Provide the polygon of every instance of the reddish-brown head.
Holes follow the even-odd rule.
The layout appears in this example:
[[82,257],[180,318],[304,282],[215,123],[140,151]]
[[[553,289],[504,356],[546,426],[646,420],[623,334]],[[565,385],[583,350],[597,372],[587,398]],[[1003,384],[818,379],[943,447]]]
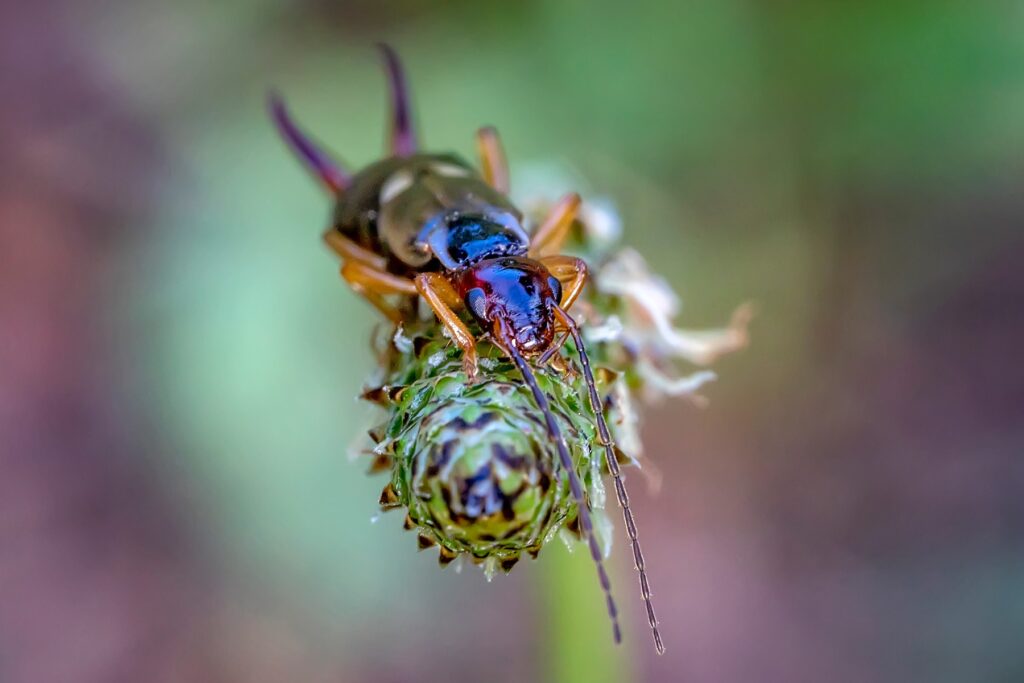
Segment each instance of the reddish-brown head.
[[460,275],[457,285],[470,311],[484,327],[492,330],[498,340],[504,337],[497,332],[502,322],[508,332],[506,342],[515,345],[517,350],[527,357],[537,356],[549,348],[554,340],[554,309],[561,299],[561,285],[543,265],[534,260],[519,255],[482,260],[465,269]]

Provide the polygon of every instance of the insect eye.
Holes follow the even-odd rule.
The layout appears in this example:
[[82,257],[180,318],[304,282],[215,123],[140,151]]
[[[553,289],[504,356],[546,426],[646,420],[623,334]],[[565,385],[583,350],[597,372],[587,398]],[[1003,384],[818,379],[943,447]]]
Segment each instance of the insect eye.
[[477,287],[469,290],[465,297],[466,305],[475,316],[481,319],[486,319],[486,295],[482,288]]
[[560,303],[562,298],[562,286],[560,281],[553,276],[550,276],[548,280],[548,284],[553,294],[556,303]]

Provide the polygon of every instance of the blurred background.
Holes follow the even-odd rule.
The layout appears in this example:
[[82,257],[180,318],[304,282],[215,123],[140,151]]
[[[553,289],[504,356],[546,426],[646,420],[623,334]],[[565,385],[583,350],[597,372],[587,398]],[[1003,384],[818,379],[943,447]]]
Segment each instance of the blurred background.
[[[1024,362],[1024,13],[1021,3],[885,2],[474,2],[55,0],[0,4],[0,236],[0,680],[7,682],[341,681],[1024,681]],[[613,198],[625,224],[625,236],[682,294],[684,327],[719,326],[744,299],[757,303],[751,348],[720,361],[705,410],[678,400],[645,411],[646,450],[665,476],[658,496],[630,482],[669,653],[654,656],[622,535],[613,555],[613,579],[626,620],[626,643],[614,649],[587,556],[558,548],[488,584],[477,571],[442,572],[393,516],[372,523],[381,484],[346,456],[371,412],[354,399],[373,363],[367,343],[376,318],[339,280],[334,260],[319,242],[329,202],[284,149],[264,114],[265,91],[279,87],[302,122],[356,167],[382,154],[386,108],[384,84],[373,43],[394,43],[406,60],[427,145],[471,154],[473,130],[487,122],[501,129],[518,180],[551,165],[585,180],[585,195]]]

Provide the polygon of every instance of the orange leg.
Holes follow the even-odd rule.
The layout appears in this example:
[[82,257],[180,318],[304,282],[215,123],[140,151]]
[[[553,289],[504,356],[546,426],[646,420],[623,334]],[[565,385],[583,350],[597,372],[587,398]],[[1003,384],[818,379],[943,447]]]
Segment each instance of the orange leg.
[[448,332],[455,343],[463,352],[463,367],[470,381],[474,381],[477,374],[477,355],[475,339],[468,328],[451,308],[462,304],[452,285],[439,273],[422,273],[415,278],[415,288],[431,307]]
[[377,270],[384,271],[386,266],[386,261],[383,256],[361,246],[350,238],[344,235],[334,228],[330,228],[323,235],[323,240],[333,251],[345,261],[354,261],[363,263]]
[[505,153],[497,130],[492,127],[485,127],[478,130],[476,134],[477,146],[484,178],[488,184],[503,194],[507,194],[509,190],[509,172]]
[[576,193],[570,193],[561,199],[551,211],[547,218],[538,228],[532,237],[529,252],[530,257],[537,258],[558,253],[563,245],[578,211],[581,201],[580,196]]
[[[588,279],[588,267],[582,259],[563,255],[546,256],[539,260],[562,285],[563,291],[560,306],[564,311],[568,311],[578,298]],[[554,368],[561,373],[569,372],[571,368],[557,353],[568,340],[569,332],[556,319],[556,329],[562,336],[554,341],[552,345],[541,357],[541,364],[549,361]]]
[[375,268],[362,262],[354,260],[349,260],[344,263],[341,269],[341,275],[356,292],[364,297],[389,319],[397,324],[401,322],[403,317],[398,308],[384,300],[382,295],[399,294],[416,296],[417,289],[413,281]]
[[560,306],[563,310],[568,311],[580,295],[588,279],[588,267],[582,259],[576,257],[560,255],[542,257],[539,260],[562,285],[563,291]]

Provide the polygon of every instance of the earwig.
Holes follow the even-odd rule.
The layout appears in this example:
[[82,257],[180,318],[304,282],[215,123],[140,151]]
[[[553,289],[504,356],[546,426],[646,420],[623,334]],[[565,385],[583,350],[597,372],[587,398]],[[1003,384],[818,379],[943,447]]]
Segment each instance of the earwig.
[[[591,519],[589,503],[566,442],[530,363],[540,366],[552,359],[571,335],[582,366],[590,403],[624,518],[657,651],[664,652],[637,530],[590,364],[578,326],[567,312],[581,293],[589,274],[582,259],[557,255],[575,219],[581,200],[574,192],[563,198],[530,237],[522,226],[522,214],[507,200],[508,170],[500,140],[493,128],[483,128],[476,134],[483,175],[454,155],[419,153],[404,70],[395,52],[382,44],[381,49],[388,78],[392,112],[390,147],[392,155],[351,176],[298,129],[280,99],[271,97],[271,114],[283,136],[299,157],[337,198],[333,221],[324,239],[342,259],[341,277],[395,324],[416,316],[415,297],[425,299],[463,355],[463,367],[469,382],[478,376],[476,336],[455,310],[465,308],[484,333],[489,332],[517,367],[545,421],[548,437],[553,440],[577,510],[578,522],[598,572],[616,642],[622,641],[618,613]],[[568,334],[556,334],[560,325]]]

